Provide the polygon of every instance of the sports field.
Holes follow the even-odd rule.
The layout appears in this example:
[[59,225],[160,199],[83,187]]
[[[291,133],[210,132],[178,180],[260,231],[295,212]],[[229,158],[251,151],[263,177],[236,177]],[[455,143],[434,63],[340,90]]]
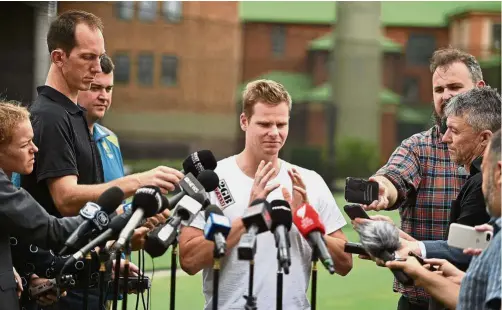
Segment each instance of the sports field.
[[[382,310],[395,309],[399,295],[392,291],[392,274],[388,269],[376,266],[373,262],[364,261],[359,259],[354,255],[354,266],[352,270],[347,276],[329,275],[320,264],[318,276],[317,309],[322,310],[339,309],[356,310],[363,309]],[[193,276],[184,275],[179,267],[176,285],[176,309],[190,310],[202,309],[204,302],[202,291],[202,280],[201,273]],[[169,310],[170,279],[168,270],[159,272],[159,270],[165,270],[170,267],[171,256],[169,251],[163,256],[154,260],[155,271],[151,294],[151,310]],[[347,218],[349,224],[343,229],[350,241],[359,242],[357,234],[352,228]],[[128,309],[136,309],[136,300],[135,295],[129,295]],[[398,223],[399,216],[397,211],[383,213],[390,216]],[[340,208],[344,206],[345,202],[342,196],[334,195]],[[151,269],[151,260],[146,253],[147,260],[146,269]],[[143,309],[140,298],[140,305],[138,309]],[[146,273],[151,277],[151,272]],[[287,282],[287,276],[283,279]]]

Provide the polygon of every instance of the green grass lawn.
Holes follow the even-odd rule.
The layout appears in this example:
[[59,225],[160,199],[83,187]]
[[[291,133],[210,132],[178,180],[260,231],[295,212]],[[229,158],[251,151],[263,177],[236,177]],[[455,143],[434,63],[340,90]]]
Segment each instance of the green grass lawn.
[[[318,279],[317,306],[318,310],[339,309],[365,309],[380,310],[395,309],[399,295],[392,291],[392,285],[393,277],[391,272],[385,268],[378,267],[372,262],[361,260],[354,255],[354,265],[352,270],[347,276],[329,275],[323,268],[321,264],[317,265],[319,269]],[[176,308],[181,310],[202,309],[204,302],[202,291],[202,277],[200,273],[194,276],[178,276],[176,283]],[[154,275],[151,293],[152,299],[151,309],[169,309],[170,277],[159,277]],[[155,259],[155,270],[159,270],[169,268],[171,259],[170,251],[163,256]],[[349,240],[356,242],[360,241],[357,234],[353,229],[348,218],[346,217],[348,224],[343,229]],[[136,300],[135,295],[130,295],[128,302],[128,307],[135,310]],[[342,213],[346,216],[342,209],[345,203],[342,195],[335,196]],[[398,223],[399,217],[397,211],[383,213],[390,216]],[[146,254],[146,269],[151,269],[151,258]],[[137,260],[137,254],[132,261]],[[308,295],[310,301],[310,289]],[[144,309],[141,305],[138,309]]]

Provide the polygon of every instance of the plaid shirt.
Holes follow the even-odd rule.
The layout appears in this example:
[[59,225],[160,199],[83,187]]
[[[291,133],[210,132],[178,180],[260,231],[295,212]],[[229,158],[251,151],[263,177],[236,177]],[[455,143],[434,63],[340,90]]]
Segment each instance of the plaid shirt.
[[494,238],[492,239],[488,248],[484,250],[480,256],[474,257],[462,281],[458,299],[457,310],[486,309],[500,310],[501,304],[501,238],[500,230],[501,222],[501,218],[497,218],[493,223],[494,229]]
[[[418,240],[445,240],[450,218],[450,207],[469,175],[458,173],[458,167],[450,159],[446,143],[441,142],[442,135],[437,125],[427,131],[416,134],[405,140],[401,144],[394,152],[387,163],[375,175],[383,175],[394,184],[398,192],[398,199],[392,209],[399,208],[402,230]],[[410,302],[422,304],[428,302],[429,296],[423,289],[415,287],[405,287],[395,280],[394,289],[409,298]]]

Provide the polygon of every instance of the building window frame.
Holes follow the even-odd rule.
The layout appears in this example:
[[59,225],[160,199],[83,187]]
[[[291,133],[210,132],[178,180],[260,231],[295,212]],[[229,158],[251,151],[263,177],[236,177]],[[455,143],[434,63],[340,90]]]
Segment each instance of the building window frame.
[[270,33],[271,35],[271,52],[274,57],[283,57],[286,51],[286,34],[287,30],[285,25],[274,25]]
[[137,81],[138,85],[145,86],[153,86],[154,82],[154,72],[155,56],[153,52],[146,51],[138,53],[137,58]]
[[177,55],[171,54],[163,54],[161,59],[160,81],[162,86],[170,87],[175,86],[179,83],[178,79],[179,59]]
[[158,2],[156,1],[137,1],[138,3],[138,19],[143,22],[153,22],[156,20],[157,16],[158,6]]
[[183,2],[181,1],[162,1],[161,6],[162,15],[164,19],[165,20],[172,23],[178,23],[181,21],[183,13]]
[[134,19],[135,9],[135,2],[133,1],[118,1],[114,3],[114,9],[116,18],[120,20],[126,21],[130,21]]
[[419,65],[417,66],[429,65],[429,61],[431,56],[436,49],[437,41],[436,37],[432,34],[426,33],[410,33],[406,45],[406,63],[409,65]]
[[114,83],[119,84],[129,84],[130,80],[131,70],[131,57],[129,52],[124,51],[121,51],[114,53],[112,58],[115,66],[114,73]]

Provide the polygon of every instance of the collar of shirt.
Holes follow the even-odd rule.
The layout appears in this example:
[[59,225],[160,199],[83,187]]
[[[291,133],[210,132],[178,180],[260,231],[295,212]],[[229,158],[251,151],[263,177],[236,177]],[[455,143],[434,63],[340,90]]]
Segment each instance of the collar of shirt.
[[110,133],[102,128],[99,124],[94,124],[93,129],[93,137],[96,142],[97,142],[105,138],[110,135]]
[[37,87],[37,91],[39,95],[42,95],[63,106],[66,111],[71,114],[75,114],[79,113],[81,114],[86,111],[83,107],[73,102],[66,96],[57,90],[49,86],[46,85]]
[[471,163],[470,168],[470,176],[472,176],[480,172],[481,172],[481,165],[483,157],[481,156],[479,156]]
[[502,224],[502,218],[497,218],[493,217],[489,222],[489,224],[493,226],[494,229],[493,234],[495,235],[500,231]]

